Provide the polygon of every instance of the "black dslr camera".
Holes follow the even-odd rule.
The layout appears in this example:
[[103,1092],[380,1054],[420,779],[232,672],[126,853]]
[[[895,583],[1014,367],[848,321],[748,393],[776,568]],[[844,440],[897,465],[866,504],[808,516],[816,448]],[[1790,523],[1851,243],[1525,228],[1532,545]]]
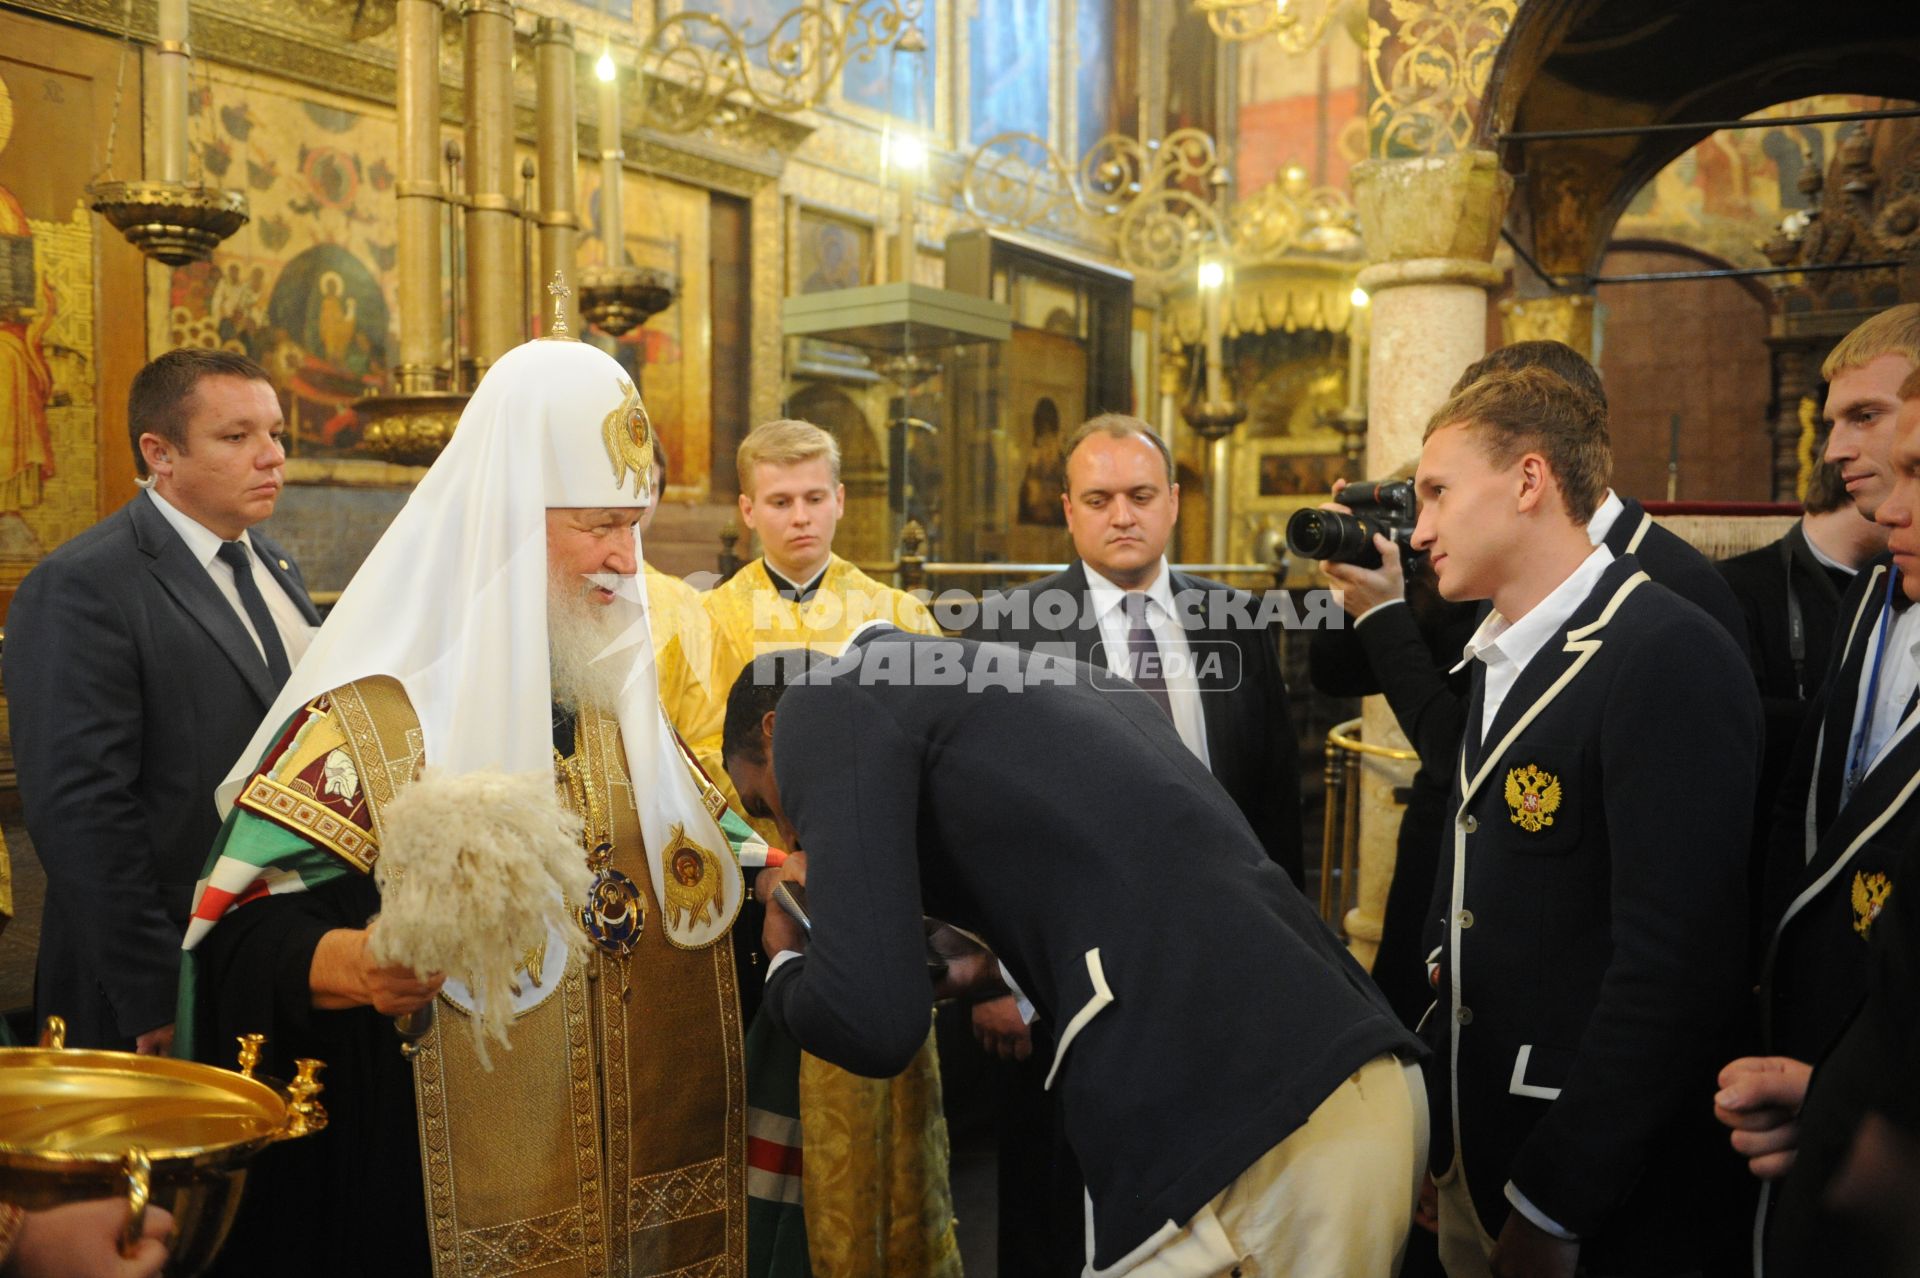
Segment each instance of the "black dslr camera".
[[1412,483],[1408,480],[1350,483],[1340,491],[1337,500],[1351,509],[1352,515],[1317,509],[1302,509],[1290,516],[1285,533],[1289,550],[1306,558],[1346,563],[1365,568],[1379,568],[1383,560],[1372,539],[1376,533],[1386,536],[1407,551],[1418,515]]

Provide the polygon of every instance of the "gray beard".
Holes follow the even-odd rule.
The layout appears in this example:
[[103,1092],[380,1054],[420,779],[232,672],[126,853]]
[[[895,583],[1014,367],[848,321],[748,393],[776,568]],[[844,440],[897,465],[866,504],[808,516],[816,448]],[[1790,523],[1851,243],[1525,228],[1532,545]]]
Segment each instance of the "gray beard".
[[617,615],[623,610],[590,602],[585,594],[590,584],[578,577],[550,577],[547,608],[552,700],[565,711],[577,714],[583,705],[612,710],[631,670],[631,650],[604,656],[608,646],[626,630],[631,619]]

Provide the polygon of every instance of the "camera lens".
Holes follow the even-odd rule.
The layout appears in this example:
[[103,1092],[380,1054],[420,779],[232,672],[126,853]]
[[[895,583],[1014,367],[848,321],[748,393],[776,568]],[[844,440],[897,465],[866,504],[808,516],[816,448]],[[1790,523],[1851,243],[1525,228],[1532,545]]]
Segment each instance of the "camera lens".
[[1376,527],[1371,521],[1332,511],[1306,509],[1295,512],[1288,521],[1286,532],[1288,547],[1295,553],[1311,559],[1350,563],[1365,567],[1379,567],[1381,560],[1371,540]]

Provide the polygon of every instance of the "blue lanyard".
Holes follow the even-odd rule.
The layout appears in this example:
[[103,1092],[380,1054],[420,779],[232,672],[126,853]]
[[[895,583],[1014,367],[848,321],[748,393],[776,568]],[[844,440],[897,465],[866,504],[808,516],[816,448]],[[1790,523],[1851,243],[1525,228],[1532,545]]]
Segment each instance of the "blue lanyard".
[[1875,655],[1866,690],[1865,711],[1851,745],[1841,798],[1844,804],[1871,761],[1865,757],[1871,737],[1877,703],[1877,687],[1884,662],[1893,612],[1893,593],[1898,587],[1900,576],[1898,569],[1889,569],[1888,584],[1877,631]]

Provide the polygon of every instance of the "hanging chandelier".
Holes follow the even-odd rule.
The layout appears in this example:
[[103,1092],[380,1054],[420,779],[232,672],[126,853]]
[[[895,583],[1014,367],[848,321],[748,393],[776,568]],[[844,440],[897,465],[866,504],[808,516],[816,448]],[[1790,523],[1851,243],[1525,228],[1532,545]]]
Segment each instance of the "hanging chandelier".
[[[187,0],[160,0],[157,11],[154,107],[158,149],[158,179],[96,182],[89,187],[90,205],[146,256],[174,268],[207,259],[215,248],[249,220],[245,193],[188,182],[187,101],[190,60]],[[113,129],[117,129],[124,75],[116,82]],[[131,44],[132,3],[125,10],[126,41]],[[106,155],[113,155],[111,130]]]
[[1272,37],[1289,53],[1301,53],[1317,45],[1326,33],[1333,20],[1345,6],[1344,0],[1194,0],[1194,11],[1205,16],[1214,35],[1223,41],[1242,42]]

